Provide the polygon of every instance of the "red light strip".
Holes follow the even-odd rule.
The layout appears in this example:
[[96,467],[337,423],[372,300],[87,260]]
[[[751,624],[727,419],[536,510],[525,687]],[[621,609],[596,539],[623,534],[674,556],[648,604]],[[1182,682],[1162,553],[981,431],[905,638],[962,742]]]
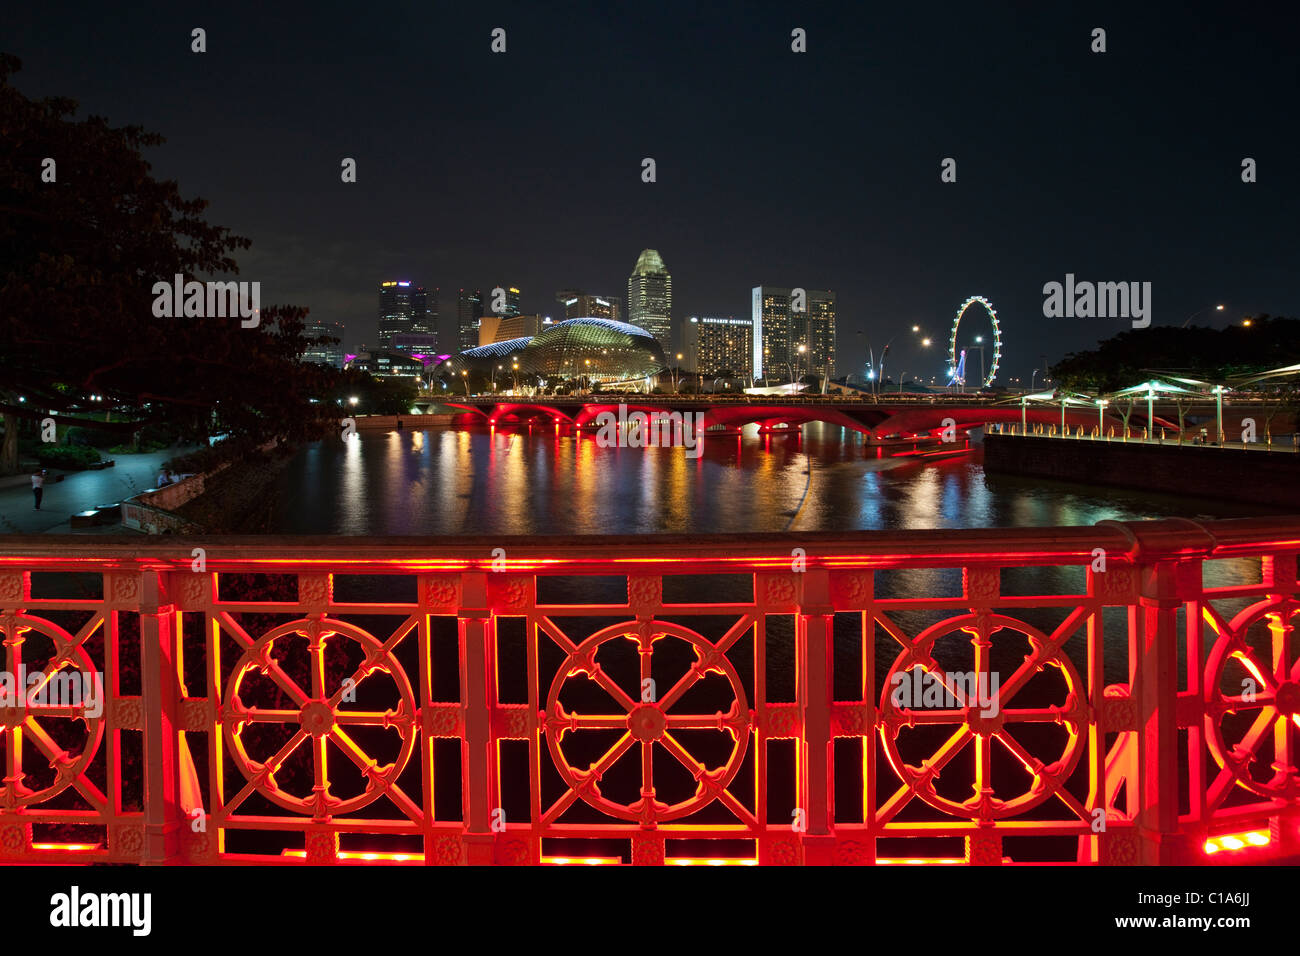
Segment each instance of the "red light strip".
[[1271,841],[1268,831],[1256,830],[1240,833],[1223,835],[1207,838],[1203,848],[1205,853],[1209,855],[1222,851],[1237,851],[1267,846]]

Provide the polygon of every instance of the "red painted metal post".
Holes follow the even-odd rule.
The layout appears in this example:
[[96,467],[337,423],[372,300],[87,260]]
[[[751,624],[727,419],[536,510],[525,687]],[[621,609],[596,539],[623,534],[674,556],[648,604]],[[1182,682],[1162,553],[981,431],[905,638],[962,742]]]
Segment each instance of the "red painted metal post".
[[800,575],[803,586],[798,625],[797,658],[800,678],[798,690],[803,733],[800,745],[799,801],[806,814],[807,830],[803,837],[805,864],[828,865],[834,858],[833,813],[833,775],[831,721],[831,636],[833,615],[829,593],[829,573],[824,569],[812,568]]
[[491,636],[493,625],[487,605],[487,581],[485,573],[467,573],[462,576],[462,605],[458,616],[460,655],[461,698],[464,711],[464,737],[462,741],[463,805],[465,832],[466,862],[471,865],[486,865],[493,863],[493,838],[490,828],[490,817],[495,801],[494,761],[492,751],[489,691],[492,684]]
[[1178,638],[1176,615],[1180,602],[1177,592],[1177,563],[1170,561],[1160,561],[1142,567],[1139,606],[1130,616],[1136,627],[1133,659],[1137,668],[1132,683],[1138,706],[1137,760],[1140,792],[1136,826],[1140,841],[1139,862],[1150,866],[1176,862],[1178,821],[1177,644]]
[[[182,728],[179,713],[181,678],[179,670],[181,659],[178,619],[162,586],[162,575],[155,571],[140,571],[135,577],[139,602],[139,618],[144,725],[144,833],[142,863],[159,864],[175,861],[179,855],[183,811],[180,805],[180,784],[179,733]],[[122,574],[113,574],[114,587],[131,578]]]

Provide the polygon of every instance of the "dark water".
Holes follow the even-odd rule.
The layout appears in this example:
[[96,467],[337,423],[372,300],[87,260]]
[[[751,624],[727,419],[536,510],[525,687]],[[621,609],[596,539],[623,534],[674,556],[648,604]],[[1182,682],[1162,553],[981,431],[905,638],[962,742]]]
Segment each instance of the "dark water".
[[601,448],[592,433],[558,432],[547,426],[360,433],[357,440],[314,443],[300,451],[281,475],[274,531],[292,533],[408,535],[413,534],[604,534],[665,532],[824,531],[1083,525],[1106,519],[1138,519],[1177,516],[1222,517],[1272,513],[1222,500],[1203,500],[984,475],[977,446],[968,454],[945,460],[918,460],[867,447],[858,434],[827,425],[806,425],[803,435],[760,436],[752,426],[741,436],[705,438],[701,456],[691,460],[682,448]]

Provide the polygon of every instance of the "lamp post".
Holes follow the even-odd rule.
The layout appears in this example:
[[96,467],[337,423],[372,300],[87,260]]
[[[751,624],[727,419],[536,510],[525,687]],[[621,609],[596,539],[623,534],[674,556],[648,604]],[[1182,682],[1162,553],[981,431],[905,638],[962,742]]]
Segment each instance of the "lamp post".
[[[1211,307],[1205,307],[1189,316],[1180,327],[1182,328],[1186,328],[1189,322],[1198,315],[1210,310]],[[1220,304],[1213,307],[1215,311],[1223,311],[1225,307],[1221,304]]]
[[1108,400],[1099,398],[1097,401],[1099,416],[1099,423],[1098,436],[1099,438],[1104,436],[1104,411],[1108,404]]
[[1039,370],[1034,368],[1031,378],[1031,387],[1030,392],[1033,392],[1035,388],[1035,384],[1036,376]]
[[1157,382],[1152,381],[1147,382],[1148,423],[1147,430],[1149,439],[1153,439],[1155,435],[1155,430],[1153,413],[1154,395]]
[[1217,423],[1218,443],[1221,447],[1224,441],[1223,420],[1223,395],[1224,389],[1222,385],[1216,385],[1213,390],[1216,397],[1216,415]]
[[467,370],[462,370],[461,373],[464,385],[467,399],[470,395],[467,378]]
[[[673,392],[675,396],[678,391],[678,385],[677,372],[680,366],[678,365],[672,369]],[[676,359],[679,364],[683,357],[682,353],[676,353]]]
[[899,389],[899,394],[901,395],[903,391],[903,383],[906,373],[907,372],[903,372],[900,376]]
[[882,350],[879,366],[876,370],[876,396],[879,397],[880,388],[884,385],[884,373],[885,361],[892,339],[886,344]]

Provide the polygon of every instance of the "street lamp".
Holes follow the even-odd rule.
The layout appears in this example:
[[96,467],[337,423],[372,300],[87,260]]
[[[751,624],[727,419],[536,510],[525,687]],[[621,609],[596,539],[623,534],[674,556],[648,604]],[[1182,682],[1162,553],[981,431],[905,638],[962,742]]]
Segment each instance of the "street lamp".
[[1157,383],[1150,380],[1147,384],[1147,395],[1148,409],[1147,424],[1148,438],[1152,440],[1155,436],[1155,429],[1153,411],[1154,396]]
[[463,380],[467,399],[470,395],[467,378],[467,370],[462,370],[461,373]]
[[1108,400],[1099,398],[1097,401],[1099,416],[1099,421],[1098,438],[1104,437],[1105,428],[1104,423],[1104,411],[1109,403]]
[[[1188,317],[1180,327],[1185,329],[1192,319],[1201,314],[1210,310],[1210,307],[1206,307],[1194,313]],[[1223,311],[1226,306],[1220,304],[1213,307],[1215,311]],[[1249,325],[1249,322],[1244,323]]]
[[676,353],[676,359],[679,364],[673,368],[672,372],[673,390],[674,394],[677,394],[678,389],[677,380],[677,372],[679,369],[681,360],[683,359],[682,353]]
[[1216,397],[1216,410],[1218,441],[1219,446],[1222,446],[1224,442],[1223,419],[1223,393],[1225,390],[1222,385],[1216,385],[1213,390]]
[[1036,376],[1040,370],[1034,368],[1031,378],[1031,387],[1030,391],[1033,392],[1035,388],[1035,384]]

